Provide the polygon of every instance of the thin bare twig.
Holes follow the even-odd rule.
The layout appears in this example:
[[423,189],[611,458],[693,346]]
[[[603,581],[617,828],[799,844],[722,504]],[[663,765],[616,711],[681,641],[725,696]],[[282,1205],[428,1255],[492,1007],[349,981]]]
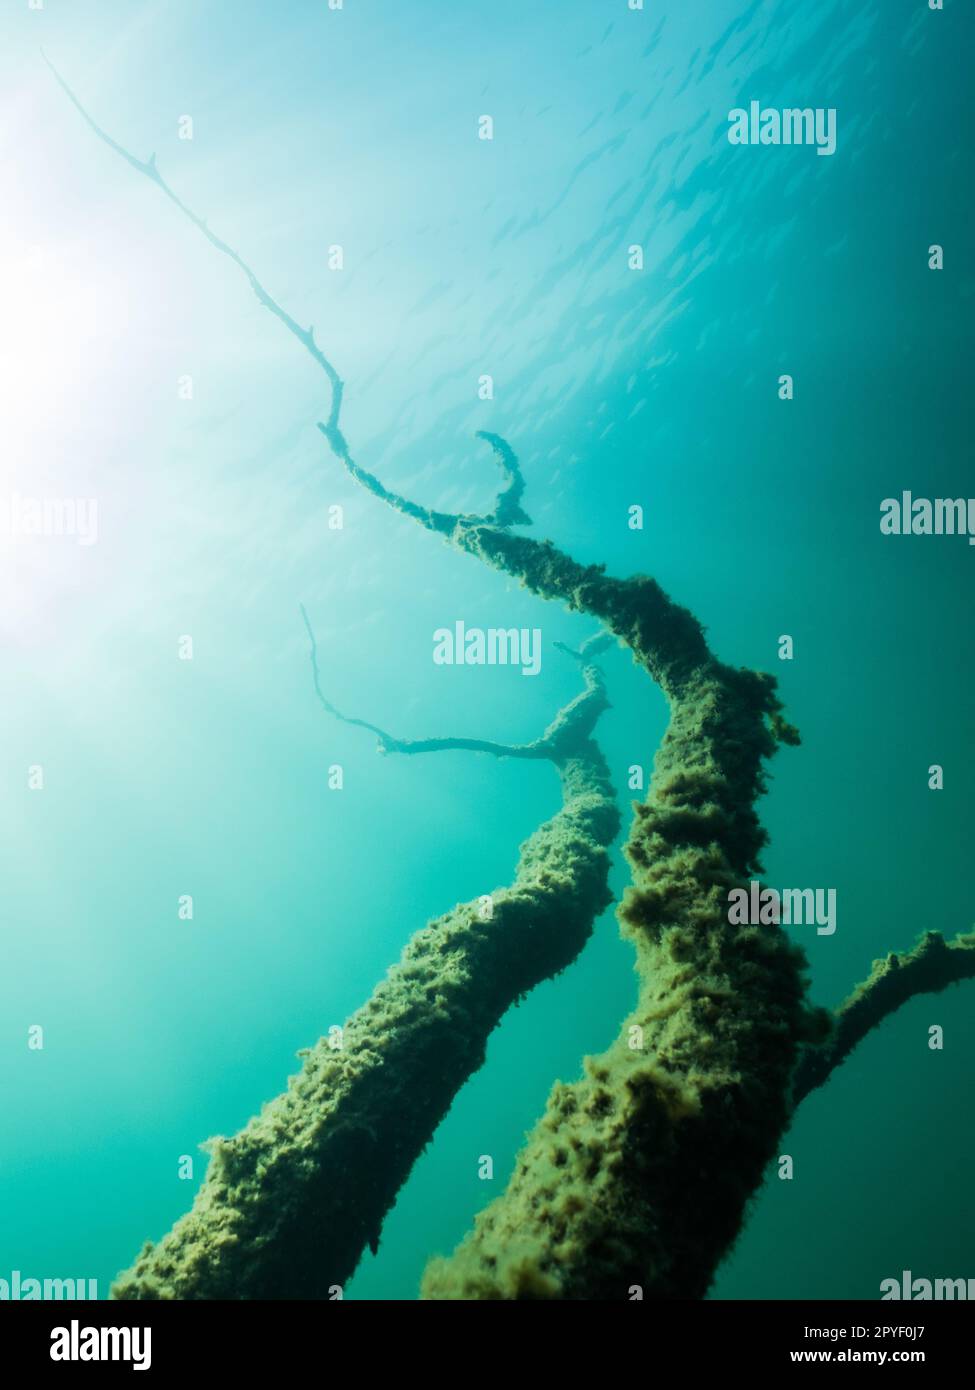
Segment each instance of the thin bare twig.
[[505,529],[513,524],[530,524],[530,519],[519,506],[525,484],[515,454],[499,435],[480,430],[476,435],[489,443],[508,485],[498,495],[493,513],[483,516],[454,517],[423,508],[385,489],[375,477],[355,463],[339,424],[345,384],[334,365],[316,343],[313,327],[304,328],[274,299],[239,253],[210,229],[207,223],[182,201],[159,172],[154,154],[143,162],[115,140],[97,124],[42,49],[42,57],[68,98],[97,137],[137,171],[152,181],[218,252],[229,258],[243,273],[260,303],[274,315],[309,354],[327,377],[331,390],[331,404],[327,420],[318,425],[338,457],[354,478],[391,506],[432,529],[440,530],[451,529],[458,524],[489,524]]
[[598,633],[588,639],[580,652],[575,652],[561,643],[554,643],[559,649],[582,662],[586,689],[560,710],[541,737],[527,744],[507,744],[471,738],[452,737],[406,740],[400,739],[370,722],[343,714],[325,695],[322,687],[316,637],[303,603],[300,610],[309,639],[314,686],[318,700],[327,713],[344,723],[366,729],[377,736],[380,752],[411,754],[446,751],[468,751],[486,753],[502,758],[547,759],[559,765],[564,759],[567,745],[577,749],[580,741],[591,733],[599,717],[609,705],[602,673],[582,652],[601,650],[611,639],[608,634]]

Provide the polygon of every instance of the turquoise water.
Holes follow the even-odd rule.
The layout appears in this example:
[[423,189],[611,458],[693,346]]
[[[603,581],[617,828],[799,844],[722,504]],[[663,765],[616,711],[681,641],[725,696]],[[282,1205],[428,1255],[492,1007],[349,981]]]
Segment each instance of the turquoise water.
[[[974,15],[958,0],[933,13],[920,1],[652,4],[643,13],[603,0],[258,5],[50,0],[0,13],[0,251],[2,255],[2,493],[98,499],[98,544],[0,538],[0,925],[0,1062],[3,1092],[0,1271],[109,1280],[187,1209],[206,1163],[199,1142],[238,1129],[298,1066],[295,1055],[357,1007],[422,922],[510,880],[518,844],[560,804],[553,769],[462,754],[380,759],[368,734],[327,720],[314,698],[299,602],[315,624],[326,689],[339,707],[406,737],[454,733],[513,742],[533,739],[577,688],[578,674],[551,643],[583,641],[594,625],[540,602],[381,506],[343,475],[314,426],[329,408],[322,378],[239,277],[148,183],[92,137],[42,64],[41,44],[99,123],[142,159],[151,152],[180,196],[248,259],[283,306],[316,333],[347,382],[344,429],[359,460],[400,492],[445,510],[485,510],[497,484],[476,429],[502,432],[521,456],[536,533],[619,574],[648,571],[707,624],[711,646],[725,661],[774,670],[804,745],[780,752],[765,807],[770,884],[836,887],[839,925],[831,937],[800,927],[818,1001],[835,1004],[878,956],[932,927],[950,934],[971,927],[972,564],[963,538],[882,538],[878,504],[889,495],[960,497],[972,491],[968,448],[972,205],[966,182],[966,57]],[[964,987],[910,1004],[803,1106],[781,1149],[796,1162],[791,1183],[770,1176],[715,1297],[876,1298],[885,1276],[972,1276],[972,992]],[[583,1053],[607,1046],[632,1000],[631,957],[607,912],[578,963],[507,1016],[346,1292],[350,1298],[413,1298],[428,1255],[452,1248],[505,1177],[556,1076],[573,1079]],[[613,707],[599,735],[620,789],[632,764],[649,765],[666,720],[663,700],[622,652],[605,660]],[[837,151],[729,146],[726,115],[749,102],[837,108]],[[433,664],[431,633],[455,622],[543,630],[542,673]],[[944,791],[927,789],[930,764],[945,765]],[[945,270],[928,270],[930,244],[945,246]],[[795,400],[777,398],[780,374],[794,376]],[[782,633],[795,637],[793,662],[778,661]],[[494,140],[476,139],[482,114],[494,116]],[[495,1157],[494,1181],[477,1177],[483,1153]],[[944,1050],[927,1048],[930,1025],[944,1027]]]

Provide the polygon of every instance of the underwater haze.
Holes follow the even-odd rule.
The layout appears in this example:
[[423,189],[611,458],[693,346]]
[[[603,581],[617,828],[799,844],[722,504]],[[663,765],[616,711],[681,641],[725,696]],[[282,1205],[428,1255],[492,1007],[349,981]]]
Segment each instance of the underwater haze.
[[[530,743],[581,687],[570,655],[598,626],[450,548],[355,484],[316,428],[329,412],[327,381],[228,259],[88,127],[46,66],[42,50],[102,130],[161,172],[178,196],[245,259],[280,305],[314,334],[345,382],[343,429],[358,461],[396,492],[444,513],[483,513],[497,493],[497,472],[478,430],[503,435],[520,458],[533,534],[614,575],[649,574],[700,619],[723,662],[773,672],[802,745],[780,750],[759,812],[771,838],[762,862],[769,885],[835,890],[835,931],[786,927],[808,954],[813,999],[833,1008],[882,954],[971,928],[975,549],[963,536],[882,534],[883,499],[970,495],[972,232],[968,90],[975,12],[960,0],[669,0],[632,9],[625,0],[288,0],[48,0],[39,8],[0,7],[0,500],[0,711],[0,1275],[97,1279],[98,1293],[188,1210],[206,1169],[205,1139],[237,1132],[300,1066],[296,1055],[353,1014],[423,923],[512,881],[519,845],[561,805],[552,765],[463,751],[380,757],[371,732],[330,718],[315,695],[302,603],[316,637],[323,691],[339,710],[406,739],[449,736]],[[804,1104],[780,1144],[793,1176],[774,1163],[710,1295],[722,1299],[877,1299],[885,1277],[974,1278],[972,985],[906,1003]],[[609,907],[578,959],[507,1012],[346,1289],[348,1299],[415,1299],[428,1258],[454,1249],[485,1204],[499,1195],[553,1085],[611,1043],[634,1000],[633,956]],[[623,649],[602,657],[611,706],[597,730],[627,825],[667,723],[667,703]],[[835,110],[835,147],[732,144],[728,113],[751,105]],[[435,662],[434,633],[457,625],[539,631],[539,667]],[[16,535],[24,498],[74,499],[76,534]],[[623,833],[613,848],[613,895],[629,883]]]

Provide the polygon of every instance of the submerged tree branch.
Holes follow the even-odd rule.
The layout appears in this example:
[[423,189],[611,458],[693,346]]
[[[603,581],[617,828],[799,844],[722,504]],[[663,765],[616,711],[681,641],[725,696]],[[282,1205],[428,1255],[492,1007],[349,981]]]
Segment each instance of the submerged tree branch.
[[605,760],[590,734],[608,703],[601,673],[588,657],[582,666],[586,689],[562,709],[543,736],[528,746],[510,746],[461,739],[399,740],[369,722],[343,715],[324,695],[313,628],[303,607],[317,699],[331,716],[374,733],[386,751],[408,753],[461,749],[550,759],[560,772],[563,808],[523,843],[513,884],[451,910],[413,935],[399,962],[342,1029],[306,1051],[301,1072],[237,1136],[209,1141],[211,1164],[193,1207],[158,1244],[146,1244],[132,1269],[119,1277],[112,1294],[119,1299],[325,1298],[352,1275],[366,1246],[376,1250],[384,1217],[462,1084],[483,1064],[488,1036],[508,1008],[541,981],[572,963],[590,935],[595,918],[610,904],[608,847],[619,831],[619,813]]
[[833,1015],[833,1027],[824,1043],[806,1049],[801,1058],[794,1083],[794,1102],[796,1106],[814,1090],[823,1085],[863,1039],[904,1004],[921,995],[941,992],[951,984],[975,978],[975,933],[960,934],[948,943],[940,933],[931,931],[923,934],[910,952],[890,954],[875,961],[870,975],[854,989]]

